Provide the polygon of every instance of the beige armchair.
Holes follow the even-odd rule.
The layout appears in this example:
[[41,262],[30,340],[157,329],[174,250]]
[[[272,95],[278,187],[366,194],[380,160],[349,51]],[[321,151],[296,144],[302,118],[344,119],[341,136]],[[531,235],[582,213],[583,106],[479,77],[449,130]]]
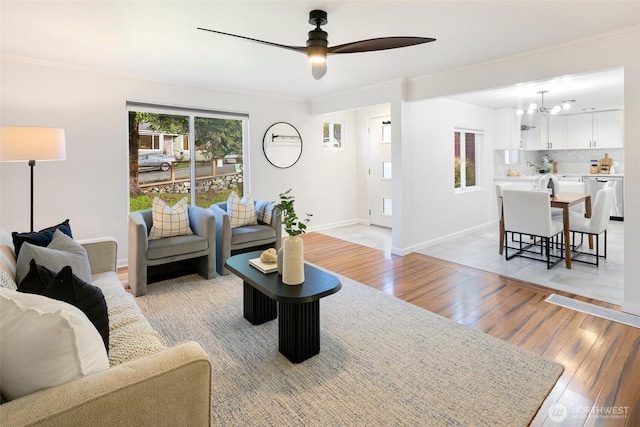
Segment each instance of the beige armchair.
[[[270,224],[258,220],[258,224],[231,228],[231,223],[230,218],[227,212],[227,202],[223,202],[211,205],[210,210],[215,215],[216,238],[216,269],[220,275],[226,275],[230,273],[224,266],[227,259],[233,254],[272,247],[278,250],[281,245],[281,237],[282,231],[280,215],[272,211]],[[254,205],[258,205],[261,201],[256,201]]]
[[180,268],[192,267],[199,274],[205,278],[210,279],[215,277],[216,241],[215,219],[210,210],[193,206],[188,207],[189,224],[194,234],[183,236],[178,236],[152,240],[148,238],[153,221],[151,209],[133,212],[129,215],[128,248],[128,277],[129,285],[135,296],[145,295],[147,286],[148,276],[158,272],[174,270]]

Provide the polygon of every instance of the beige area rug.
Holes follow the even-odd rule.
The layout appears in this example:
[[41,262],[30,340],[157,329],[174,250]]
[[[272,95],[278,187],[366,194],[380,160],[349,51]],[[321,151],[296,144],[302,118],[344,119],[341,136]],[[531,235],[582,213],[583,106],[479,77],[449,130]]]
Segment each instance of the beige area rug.
[[170,344],[191,340],[198,341],[211,356],[213,367],[212,400],[212,425],[239,426],[520,426],[527,426],[564,369],[561,365],[351,280],[342,277],[343,289],[321,300],[321,353],[299,364],[292,364],[278,352],[277,320],[254,327],[242,317],[242,281],[232,275],[206,281],[196,274],[149,285],[147,295],[136,299],[149,321]]

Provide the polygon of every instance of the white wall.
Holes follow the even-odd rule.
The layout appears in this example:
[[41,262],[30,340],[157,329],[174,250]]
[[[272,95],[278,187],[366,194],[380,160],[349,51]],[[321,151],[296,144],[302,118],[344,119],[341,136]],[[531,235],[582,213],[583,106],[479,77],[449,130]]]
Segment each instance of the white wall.
[[[446,99],[437,99],[424,101],[404,103],[402,112],[405,125],[402,135],[402,145],[405,151],[404,156],[411,161],[409,165],[403,163],[405,195],[404,210],[409,213],[405,216],[403,241],[405,253],[435,243],[442,237],[488,224],[494,220],[493,149],[493,109],[485,108]],[[461,192],[454,192],[454,128],[478,130],[484,132],[478,155],[478,189]]]
[[[322,115],[309,116],[307,102],[193,88],[125,78],[92,71],[67,69],[4,59],[1,64],[2,103],[0,113],[3,126],[36,126],[64,128],[66,132],[67,161],[38,162],[35,168],[35,186],[34,227],[38,229],[55,224],[70,217],[74,237],[82,239],[107,235],[114,236],[119,244],[118,258],[121,264],[127,261],[128,172],[128,135],[126,101],[134,101],[249,113],[250,120],[250,143],[246,173],[249,181],[245,184],[255,198],[275,200],[280,192],[292,187],[297,198],[296,207],[301,212],[314,213],[310,228],[355,221],[355,166],[356,141],[354,113],[333,114],[330,118],[348,121],[346,148],[342,151],[329,151],[322,148]],[[29,231],[29,169],[26,163],[3,163],[0,172],[0,225],[8,231]],[[290,169],[277,169],[264,158],[261,139],[271,123],[285,121],[295,125],[303,138],[303,153],[298,163]]]

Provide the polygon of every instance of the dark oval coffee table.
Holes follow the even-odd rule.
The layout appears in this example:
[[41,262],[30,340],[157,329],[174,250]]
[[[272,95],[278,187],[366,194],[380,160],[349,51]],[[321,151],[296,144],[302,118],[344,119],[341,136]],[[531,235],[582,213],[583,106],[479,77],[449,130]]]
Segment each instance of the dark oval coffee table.
[[319,353],[320,349],[320,299],[337,292],[341,289],[341,284],[336,276],[306,263],[304,264],[305,280],[302,284],[293,286],[282,283],[282,277],[276,272],[265,274],[250,265],[248,260],[260,257],[261,250],[232,256],[226,260],[225,266],[244,281],[243,296],[244,317],[255,326],[277,318],[279,313],[279,351],[293,363],[299,363]]

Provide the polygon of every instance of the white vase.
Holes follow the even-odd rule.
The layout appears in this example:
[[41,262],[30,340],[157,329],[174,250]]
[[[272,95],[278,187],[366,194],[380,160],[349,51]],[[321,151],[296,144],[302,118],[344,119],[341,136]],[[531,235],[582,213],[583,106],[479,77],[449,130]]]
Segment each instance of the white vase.
[[293,236],[288,236],[283,243],[283,269],[282,282],[287,285],[298,285],[304,282],[304,268],[303,245],[302,239],[297,235]]
[[284,246],[281,245],[281,246],[277,252],[277,263],[278,273],[281,277],[283,273],[283,251]]

